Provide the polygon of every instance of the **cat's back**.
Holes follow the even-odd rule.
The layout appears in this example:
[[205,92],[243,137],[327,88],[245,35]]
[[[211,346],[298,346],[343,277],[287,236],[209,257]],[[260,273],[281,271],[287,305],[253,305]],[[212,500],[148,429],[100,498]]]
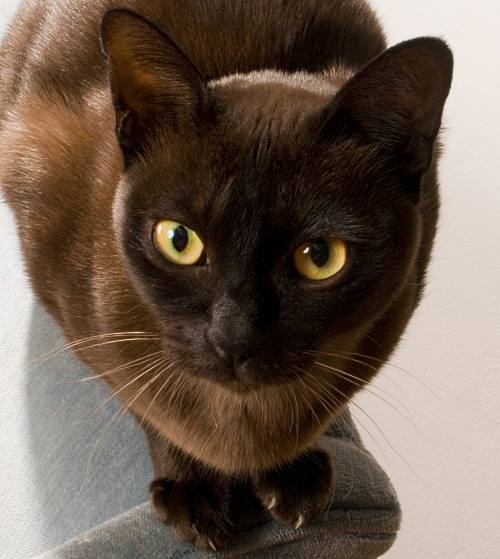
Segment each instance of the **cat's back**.
[[100,23],[105,11],[114,7],[125,7],[138,12],[155,22],[175,41],[208,79],[264,68],[272,68],[289,71],[302,70],[317,71],[333,65],[341,65],[356,69],[385,49],[385,38],[376,17],[364,0],[212,0],[208,2],[195,0],[24,0],[0,51],[0,116],[23,89],[63,92],[69,96],[81,94],[82,89],[104,78],[104,64],[99,42]]

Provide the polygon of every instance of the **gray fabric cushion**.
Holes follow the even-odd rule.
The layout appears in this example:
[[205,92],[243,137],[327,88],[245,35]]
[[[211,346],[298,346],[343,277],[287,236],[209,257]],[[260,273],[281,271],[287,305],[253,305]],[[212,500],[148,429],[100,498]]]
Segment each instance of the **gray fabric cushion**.
[[240,531],[235,546],[230,550],[215,554],[197,551],[190,546],[177,541],[169,529],[158,522],[149,504],[139,506],[66,544],[44,555],[42,559],[124,559],[145,558],[149,559],[215,557],[230,559],[238,557],[261,558],[318,558],[367,559],[380,557],[393,545],[400,522],[400,510],[396,496],[386,475],[363,447],[346,409],[320,444],[331,453],[336,475],[336,483],[331,508],[323,521],[313,526],[303,528],[297,531],[285,528],[260,515],[258,508],[249,507],[240,513],[238,524]]

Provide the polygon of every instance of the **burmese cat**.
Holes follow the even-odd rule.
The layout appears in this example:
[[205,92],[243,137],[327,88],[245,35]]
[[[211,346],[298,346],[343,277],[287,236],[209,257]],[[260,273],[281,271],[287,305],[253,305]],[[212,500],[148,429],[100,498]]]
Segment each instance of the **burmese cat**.
[[1,181],[6,199],[15,212],[29,276],[36,294],[60,324],[84,361],[114,389],[147,430],[157,477],[150,490],[161,519],[172,524],[179,536],[205,549],[226,546],[231,539],[230,498],[234,480],[246,480],[277,520],[299,527],[324,511],[330,498],[332,471],[328,456],[314,445],[340,408],[376,373],[395,347],[420,298],[436,228],[438,205],[436,140],[452,76],[452,56],[444,41],[432,38],[414,39],[386,50],[385,34],[364,0],[119,0],[25,0],[10,28],[0,54]]

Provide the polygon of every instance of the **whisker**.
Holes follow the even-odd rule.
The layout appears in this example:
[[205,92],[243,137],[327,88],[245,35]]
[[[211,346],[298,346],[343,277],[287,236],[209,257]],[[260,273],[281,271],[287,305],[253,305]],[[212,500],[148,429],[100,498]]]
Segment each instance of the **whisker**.
[[[310,353],[314,353],[348,359],[351,355],[364,359],[368,359],[380,364],[379,366],[387,366],[404,373],[417,382],[424,388],[434,397],[438,400],[438,395],[421,379],[416,375],[410,371],[391,361],[381,359],[365,354],[354,352],[332,353],[316,351],[315,352],[311,351]],[[360,363],[368,367],[371,365],[360,361]],[[376,369],[378,367],[371,366]],[[351,360],[355,359],[350,358]]]
[[165,362],[167,358],[163,357],[155,360],[153,364],[149,363],[147,364],[150,365],[147,369],[143,371],[128,382],[118,390],[114,390],[112,395],[107,398],[93,413],[92,415],[97,414],[104,406],[130,386],[146,375],[149,372],[159,365]]
[[[323,427],[314,409],[312,404],[304,397],[302,399],[306,404],[310,410],[312,414],[316,420],[321,430]],[[298,379],[305,390],[306,392],[308,389],[308,387],[304,380],[299,377],[299,379]],[[299,392],[299,396],[303,394]]]
[[150,383],[158,378],[159,375],[157,375],[145,385],[133,401],[127,404],[121,406],[108,422],[91,452],[87,467],[87,472],[91,468],[92,464],[97,457],[99,448],[102,444],[106,436],[111,436],[111,435],[121,420],[126,414],[137,397],[148,387]]
[[[387,391],[373,384],[371,386],[375,388],[394,400],[399,404],[410,414],[410,418],[405,415],[401,410],[371,389],[368,382],[358,377],[340,369],[331,366],[318,361],[316,361],[315,364],[335,374],[334,376],[338,376],[356,386],[365,390],[385,403],[395,411],[415,428],[417,427],[412,417],[412,414],[408,407]],[[355,382],[360,381],[362,382]]]
[[77,382],[87,382],[93,380],[99,379],[112,374],[128,368],[133,365],[137,365],[146,362],[150,359],[155,356],[163,353],[163,351],[158,351],[143,357],[138,358],[123,365],[119,366],[104,373],[90,377],[83,378],[78,380]]
[[[287,412],[288,415],[288,408],[290,411],[290,416],[293,417],[294,410],[293,405],[293,403],[290,397],[289,392],[288,385],[284,385],[286,389],[283,393],[283,394],[285,396]],[[291,434],[293,430],[293,422],[291,422],[289,428],[288,433]]]
[[187,383],[187,378],[184,376],[180,375],[181,381],[177,390],[176,396],[174,400],[172,405],[175,406],[182,408],[182,407],[184,403],[184,398],[185,394],[184,389],[186,387]]
[[109,434],[108,432],[111,427],[123,408],[122,404],[107,423],[104,428],[92,450],[90,454],[87,463],[86,472],[86,479],[88,478],[92,465],[98,456],[98,451],[106,435]]
[[218,428],[218,418],[214,415],[214,410],[220,410],[220,396],[221,398],[222,391],[218,390],[216,396],[215,403],[212,410],[212,415],[215,427]]
[[[352,410],[349,410],[351,414],[359,425],[366,433],[376,446],[385,460],[388,465],[388,460],[387,455],[377,439],[373,435],[363,422],[356,416]],[[332,398],[335,405],[339,410],[343,407],[344,403],[339,400],[334,394],[329,393],[327,398]],[[349,431],[351,428],[344,417],[340,416],[342,419],[344,424]],[[327,408],[322,400],[322,402],[320,402],[328,413],[332,413],[331,412],[330,404]],[[317,379],[311,375],[310,376],[314,382],[321,380]],[[324,387],[324,383],[320,383]]]
[[109,338],[120,338],[125,335],[125,339],[118,339],[103,343],[102,345],[106,345],[108,343],[121,343],[129,341],[141,341],[160,340],[160,338],[151,334],[136,332],[138,333],[129,332],[125,333],[117,333],[103,334],[82,339],[68,343],[59,348],[53,350],[36,358],[29,363],[30,368],[33,369],[37,367],[43,363],[64,353],[71,350],[76,351],[81,351],[91,349],[94,347],[99,347],[101,344],[79,347],[86,343]]
[[[158,379],[165,372],[162,370],[157,374],[144,385],[136,394],[132,400],[127,403],[124,413],[126,413],[143,393],[144,393],[146,389]],[[163,366],[167,360],[165,357],[161,362],[159,366]],[[155,365],[155,367],[157,366],[159,365]]]
[[[323,394],[315,390],[310,386],[308,386],[308,390],[318,399],[323,406],[328,415],[331,416],[334,411],[331,406],[333,404],[327,398],[332,395],[327,394]],[[313,381],[315,388],[320,388],[317,383],[318,379],[309,372],[304,370],[303,372]],[[337,405],[337,401],[334,400],[335,405]]]
[[[360,364],[365,367],[375,372],[379,376],[384,376],[396,389],[400,391],[404,398],[407,396],[401,388],[389,375],[385,374],[381,369],[381,365],[375,366],[364,361],[357,359],[351,357],[346,354],[338,353],[332,353],[316,351],[310,351],[308,352],[302,352],[304,353],[313,355],[316,354],[321,356],[334,357],[347,360],[348,361]],[[385,363],[381,359],[381,363]],[[387,365],[391,365],[388,361]]]
[[[145,412],[142,418],[140,424],[141,428],[147,420],[148,415],[150,410],[159,396],[166,386],[172,377],[172,376],[178,372],[176,371],[172,372],[161,386],[153,398]],[[179,362],[174,362],[161,371],[163,375],[164,374],[173,367],[175,367]]]
[[364,414],[373,425],[383,438],[386,443],[391,449],[402,461],[422,484],[432,496],[432,492],[428,486],[417,472],[395,447],[389,440],[386,435],[380,427],[366,411],[353,400],[349,400],[349,399],[345,393],[330,383],[328,383],[327,386],[335,391],[345,398],[345,400],[349,402],[357,408],[360,412]]
[[182,389],[183,381],[186,379],[182,379],[184,378],[180,374],[174,385],[174,387],[167,406],[167,411],[168,409],[169,413],[172,407],[172,404],[174,400],[174,396],[176,395],[177,391]]
[[[336,397],[329,390],[327,394],[321,394],[310,385],[306,384],[307,390],[315,396],[318,402],[324,409],[328,416],[332,417],[334,410],[333,406],[339,410],[346,404]],[[350,412],[370,439],[371,439],[379,450],[384,459],[388,462],[386,453],[378,441],[364,424],[351,410]],[[317,388],[321,387],[331,389],[330,385],[324,383],[319,379],[315,377],[308,371],[296,368],[305,374],[313,381],[313,385]],[[343,416],[337,416],[337,419],[341,418],[349,431],[350,427]]]
[[368,355],[356,353],[351,354],[362,358],[369,359],[380,363],[385,364],[393,369],[398,371],[404,373],[419,384],[422,387],[427,390],[428,393],[438,400],[440,399],[437,393],[417,375],[406,369],[390,361],[384,362],[386,361]]
[[157,341],[160,339],[156,337],[149,337],[151,338],[143,337],[135,337],[133,338],[127,338],[121,339],[102,342],[88,346],[73,348],[69,348],[74,352],[86,351],[93,348],[127,342],[138,341],[146,341],[148,342],[153,341]]
[[292,393],[295,404],[296,415],[295,422],[295,426],[296,442],[295,451],[297,450],[299,442],[299,425],[300,413],[298,401],[295,393],[294,386],[290,383],[291,393]]
[[[318,401],[327,413],[327,414],[331,416],[333,412],[332,408],[332,404],[340,410],[344,404],[337,398],[333,394],[329,394],[322,396],[310,386],[308,386],[308,390],[318,399]],[[378,448],[384,459],[388,462],[386,453],[380,444],[361,420],[357,418],[351,409],[350,412],[362,428]],[[316,387],[319,388],[316,382],[320,380],[311,375],[304,371],[313,381]],[[337,416],[337,419],[341,418],[348,430],[351,428],[343,416]],[[328,401],[331,397],[332,402]]]

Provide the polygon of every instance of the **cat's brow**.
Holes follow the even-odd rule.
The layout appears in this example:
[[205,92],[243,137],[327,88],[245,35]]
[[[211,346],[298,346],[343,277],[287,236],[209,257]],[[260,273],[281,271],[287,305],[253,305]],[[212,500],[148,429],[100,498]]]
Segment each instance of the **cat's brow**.
[[367,244],[375,242],[377,238],[377,232],[374,226],[367,223],[363,223],[355,218],[346,218],[346,217],[335,219],[335,217],[329,216],[321,220],[316,218],[313,223],[305,224],[299,231],[298,236],[300,241],[302,240],[306,241],[315,238],[320,238],[337,237],[349,242]]

